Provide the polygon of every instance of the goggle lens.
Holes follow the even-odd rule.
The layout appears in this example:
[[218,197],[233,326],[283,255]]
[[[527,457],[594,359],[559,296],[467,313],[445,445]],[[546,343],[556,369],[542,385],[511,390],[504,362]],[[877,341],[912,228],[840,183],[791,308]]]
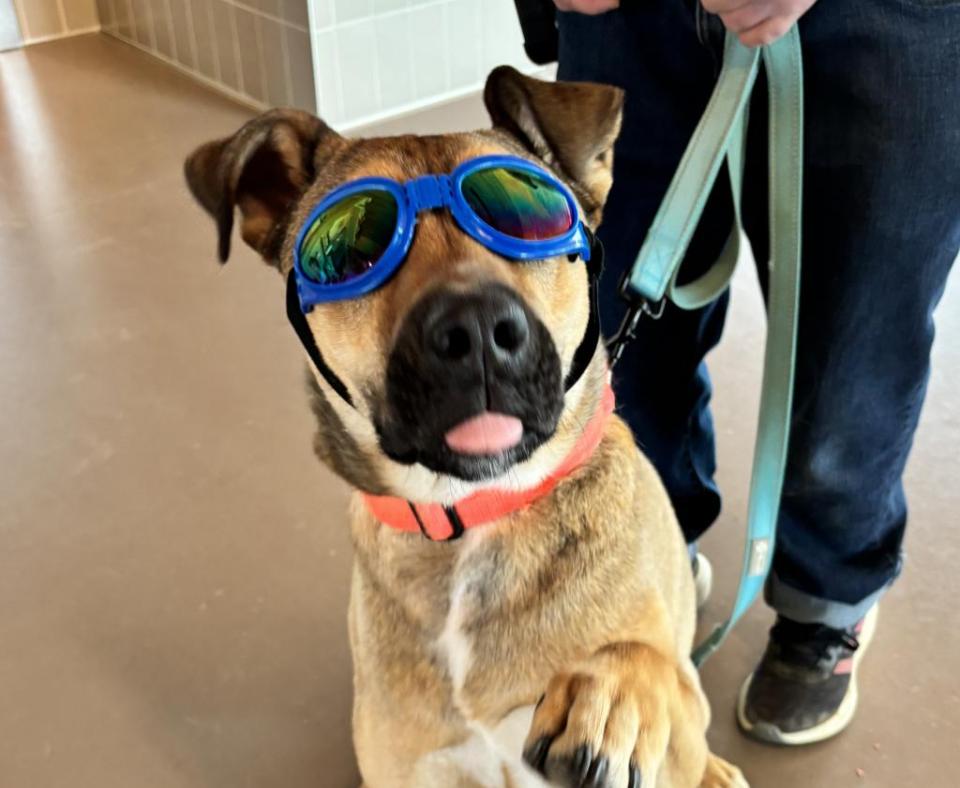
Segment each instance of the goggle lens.
[[345,196],[316,217],[303,237],[298,251],[301,271],[309,280],[319,285],[333,285],[345,283],[365,273],[379,261],[393,239],[397,224],[398,207],[394,197],[388,190],[370,189]]
[[495,230],[510,237],[523,240],[543,240],[557,238],[573,228],[574,217],[567,197],[559,188],[534,173],[517,168],[503,167],[492,167],[475,171],[464,178],[461,184],[461,191],[464,199],[481,220]]

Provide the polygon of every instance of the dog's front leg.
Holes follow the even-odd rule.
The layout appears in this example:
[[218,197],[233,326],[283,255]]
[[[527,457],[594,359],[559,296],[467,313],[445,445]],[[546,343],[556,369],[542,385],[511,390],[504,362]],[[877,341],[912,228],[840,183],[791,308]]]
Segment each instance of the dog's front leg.
[[[567,788],[631,788],[665,786],[672,788],[697,788],[706,775],[709,754],[705,735],[707,712],[698,687],[673,659],[644,643],[626,642],[607,645],[571,671],[555,675],[538,705],[524,748],[524,759],[555,785]],[[731,768],[726,782],[709,782],[711,788],[747,786],[739,772]]]

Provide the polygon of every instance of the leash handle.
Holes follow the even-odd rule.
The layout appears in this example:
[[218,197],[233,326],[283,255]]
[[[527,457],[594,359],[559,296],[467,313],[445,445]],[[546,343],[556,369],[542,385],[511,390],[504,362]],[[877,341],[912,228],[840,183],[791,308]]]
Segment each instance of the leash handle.
[[[740,232],[740,203],[748,101],[758,73],[759,50],[746,48],[730,33],[726,39],[723,62],[717,84],[687,147],[633,266],[622,284],[622,293],[628,301],[644,300],[657,304],[667,297],[683,309],[696,309],[712,301],[726,288],[739,256]],[[725,158],[727,162],[735,214],[735,224],[719,257],[712,267],[698,279],[681,287],[676,286],[677,274]]]
[[[634,329],[643,304],[659,304],[666,298],[682,309],[698,309],[716,298],[727,288],[739,255],[742,230],[740,205],[749,102],[762,56],[769,89],[769,202],[770,246],[767,338],[765,345],[763,383],[748,507],[746,544],[738,591],[730,617],[693,651],[693,663],[700,666],[719,646],[761,592],[771,567],[787,455],[795,360],[801,256],[803,109],[802,55],[796,25],[782,39],[759,50],[745,48],[732,34],[727,35],[722,69],[714,92],[692,137],[636,261],[623,283],[622,292],[631,305],[632,326],[625,323],[615,340],[618,354]],[[724,160],[729,173],[735,216],[733,229],[718,259],[707,272],[689,284],[677,285],[676,279],[690,241]]]

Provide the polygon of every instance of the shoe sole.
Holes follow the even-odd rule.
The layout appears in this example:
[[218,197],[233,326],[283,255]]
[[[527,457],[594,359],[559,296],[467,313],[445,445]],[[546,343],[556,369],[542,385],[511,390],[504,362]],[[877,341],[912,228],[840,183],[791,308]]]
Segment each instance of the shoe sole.
[[878,617],[878,607],[874,606],[864,619],[864,624],[859,639],[860,646],[852,657],[850,688],[834,714],[818,725],[803,731],[791,732],[784,732],[771,723],[760,722],[752,723],[746,718],[746,703],[753,676],[748,676],[740,691],[737,707],[737,721],[740,728],[747,736],[763,742],[787,746],[801,746],[824,741],[837,735],[849,725],[855,715],[858,704],[858,686],[857,677],[859,665],[875,634]]
[[696,598],[696,608],[698,612],[705,606],[711,596],[713,583],[713,570],[712,565],[708,559],[702,554],[698,554],[696,559],[697,563],[697,570],[694,575]]

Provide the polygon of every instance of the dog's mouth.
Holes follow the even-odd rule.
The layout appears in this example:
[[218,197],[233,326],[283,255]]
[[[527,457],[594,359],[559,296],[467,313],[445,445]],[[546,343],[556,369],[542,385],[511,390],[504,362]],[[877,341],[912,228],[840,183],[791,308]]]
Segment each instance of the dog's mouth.
[[483,481],[502,476],[513,466],[525,460],[555,432],[563,404],[561,364],[549,331],[512,290],[501,285],[489,285],[468,293],[437,292],[421,300],[404,321],[388,363],[385,401],[376,421],[381,446],[387,457],[405,464],[420,463],[432,471],[471,481]]
[[523,438],[524,428],[522,421],[518,417],[486,411],[481,414],[465,420],[447,432],[444,437],[446,445],[453,451],[463,455],[482,456],[490,456],[500,454],[517,446]]
[[393,430],[380,428],[381,446],[390,458],[403,464],[418,463],[438,473],[473,482],[485,481],[503,476],[514,466],[528,459],[537,448],[552,437],[557,424],[526,426],[519,417],[498,413],[485,412],[461,422],[436,438],[418,445],[394,440]]

